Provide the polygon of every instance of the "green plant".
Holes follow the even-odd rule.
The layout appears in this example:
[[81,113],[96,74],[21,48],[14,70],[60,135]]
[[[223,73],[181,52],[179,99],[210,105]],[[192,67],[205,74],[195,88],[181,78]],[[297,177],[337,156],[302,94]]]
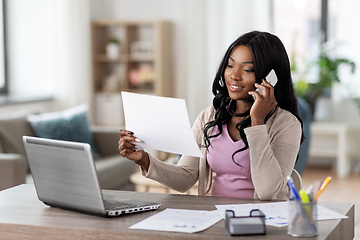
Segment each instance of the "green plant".
[[347,59],[343,58],[333,58],[335,59],[330,58],[326,52],[322,49],[320,53],[319,59],[317,63],[319,67],[319,81],[316,83],[310,84],[309,88],[316,99],[318,97],[322,94],[322,90],[327,88],[331,88],[333,83],[336,82],[340,82],[339,75],[338,77],[338,72],[339,66],[343,64],[348,65],[351,67],[351,73],[354,73],[355,69],[355,63]]
[[307,96],[309,89],[309,84],[303,79],[299,79],[301,80],[296,81],[294,84],[295,91],[297,96],[300,97],[304,98],[305,100],[307,97]]
[[[348,65],[351,69],[351,73],[354,73],[356,67],[354,62],[348,59],[342,58],[333,58],[328,55],[330,55],[326,48],[322,47],[320,52],[319,57],[315,64],[318,68],[319,73],[317,82],[311,83],[307,82],[306,79],[300,79],[296,81],[294,85],[297,96],[301,97],[308,101],[312,110],[312,113],[314,113],[315,104],[317,99],[324,93],[324,91],[331,88],[334,82],[340,82],[338,72],[340,65]],[[294,65],[292,69],[296,71],[296,64],[294,68]]]
[[110,38],[108,41],[108,43],[112,43],[119,44],[119,40],[115,38]]

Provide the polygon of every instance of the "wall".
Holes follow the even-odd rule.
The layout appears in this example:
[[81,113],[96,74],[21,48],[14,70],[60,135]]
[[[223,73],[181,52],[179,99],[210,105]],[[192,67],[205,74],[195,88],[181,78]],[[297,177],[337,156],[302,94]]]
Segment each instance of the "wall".
[[360,98],[360,48],[359,44],[360,40],[360,33],[355,27],[360,25],[359,11],[360,7],[360,2],[355,0],[329,0],[331,12],[335,16],[333,22],[334,26],[332,32],[331,31],[333,44],[336,48],[336,55],[354,61],[356,65],[356,70],[354,74],[350,74],[350,68],[346,66],[341,67],[339,73],[339,77],[341,80],[341,85],[336,84],[332,92],[332,118],[336,120],[349,121],[360,121],[360,116],[359,114],[360,110],[356,106],[355,102],[350,99],[353,98]]

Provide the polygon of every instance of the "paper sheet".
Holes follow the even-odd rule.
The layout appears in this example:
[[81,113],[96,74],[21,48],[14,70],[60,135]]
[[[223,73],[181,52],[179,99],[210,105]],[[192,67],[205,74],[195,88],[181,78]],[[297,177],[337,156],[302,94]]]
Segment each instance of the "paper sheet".
[[[272,203],[252,204],[221,205],[216,205],[216,207],[220,212],[225,219],[225,209],[233,210],[236,216],[249,216],[250,211],[253,209],[260,209],[265,215],[265,224],[270,226],[281,227],[288,225],[288,207],[287,202],[276,202]],[[318,205],[317,214],[317,220],[328,220],[335,219],[348,218],[348,217],[326,208]]]
[[223,217],[217,210],[213,211],[184,210],[182,209],[172,209],[168,208],[163,211],[148,218],[134,225],[130,226],[131,229],[143,229],[147,230],[170,231],[177,232],[192,233],[202,231],[210,227],[222,219]]
[[137,137],[143,141],[137,145],[144,149],[153,149],[173,153],[198,157],[202,157],[202,154],[196,142],[192,132],[186,106],[185,100],[183,99],[170,98],[146,95],[125,92],[121,92],[122,97],[126,128],[126,129],[132,131],[136,137]]

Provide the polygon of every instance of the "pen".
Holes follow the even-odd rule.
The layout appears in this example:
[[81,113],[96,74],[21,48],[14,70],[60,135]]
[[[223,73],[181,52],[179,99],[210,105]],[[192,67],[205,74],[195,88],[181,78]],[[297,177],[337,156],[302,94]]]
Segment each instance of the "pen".
[[307,213],[308,217],[307,217],[303,215],[305,221],[308,221],[311,225],[311,226],[316,232],[316,228],[314,224],[313,223],[314,221],[312,213],[312,209],[310,205],[309,206],[310,200],[310,199],[307,193],[303,190],[299,190],[299,194],[303,205],[302,205]]
[[321,186],[320,189],[316,194],[314,198],[314,201],[317,201],[317,199],[327,186],[331,180],[332,179],[329,175],[324,181]]
[[299,201],[300,200],[300,196],[299,196],[298,192],[297,192],[292,179],[289,175],[287,178],[288,184],[289,187],[291,192],[292,192],[294,196],[296,201]]
[[320,188],[323,182],[322,180],[318,180],[314,182],[313,187],[313,192],[312,197],[313,195],[313,199],[314,201],[314,196],[316,195]]
[[308,195],[304,190],[300,190],[299,193],[299,195],[302,201],[302,203],[310,203],[310,199]]
[[310,199],[308,195],[304,190],[300,190],[299,193],[302,203],[305,204],[305,208],[310,218],[312,219],[312,215],[311,206],[310,206],[306,204],[310,203]]
[[313,199],[313,185],[311,184],[308,188],[306,192],[306,193],[308,196],[311,202]]

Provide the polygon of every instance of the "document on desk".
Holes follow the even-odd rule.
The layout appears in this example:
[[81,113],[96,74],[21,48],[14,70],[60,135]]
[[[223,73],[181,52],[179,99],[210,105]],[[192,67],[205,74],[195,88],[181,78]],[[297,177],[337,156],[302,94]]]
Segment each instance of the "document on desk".
[[217,210],[213,211],[186,210],[182,209],[173,209],[167,208],[161,212],[150,217],[134,225],[130,226],[131,229],[143,229],[148,230],[167,231],[189,233],[193,233],[202,231],[210,227],[222,219],[224,217]]
[[[229,209],[234,211],[236,216],[248,216],[252,209],[260,209],[265,215],[265,224],[276,227],[282,227],[288,225],[288,207],[287,202],[275,202],[271,203],[247,204],[223,205],[216,205],[216,207],[220,212],[225,219],[225,210]],[[326,208],[318,205],[317,214],[317,220],[328,220],[335,219],[348,218],[348,217]]]
[[191,129],[190,123],[186,106],[185,100],[181,99],[162,97],[147,95],[125,92],[121,92],[123,105],[126,129],[132,131],[136,137],[142,140],[142,142],[136,144],[144,149],[153,149],[178,154],[198,157],[202,157],[202,154],[197,144]]

